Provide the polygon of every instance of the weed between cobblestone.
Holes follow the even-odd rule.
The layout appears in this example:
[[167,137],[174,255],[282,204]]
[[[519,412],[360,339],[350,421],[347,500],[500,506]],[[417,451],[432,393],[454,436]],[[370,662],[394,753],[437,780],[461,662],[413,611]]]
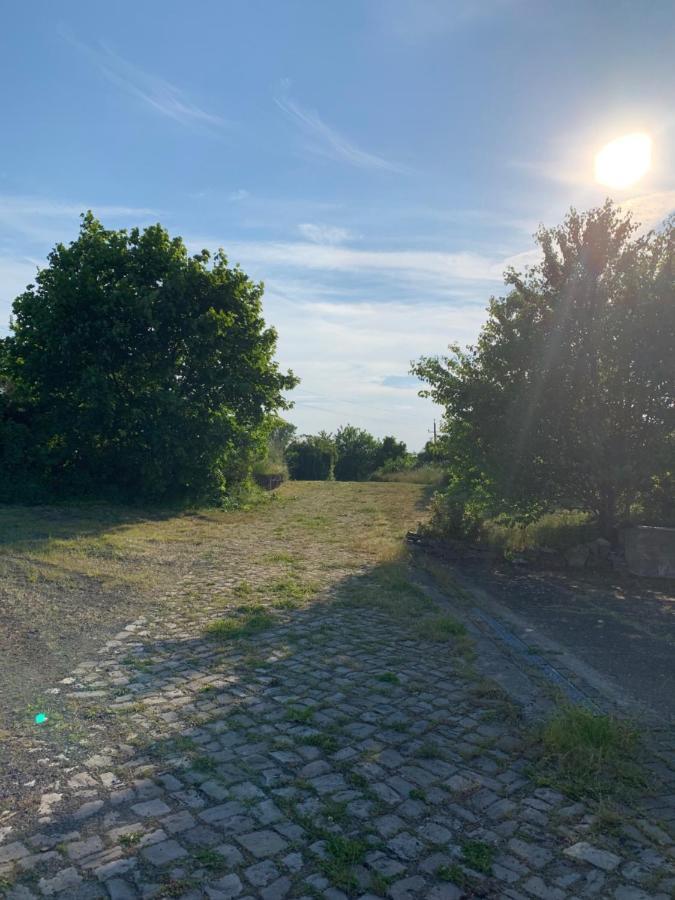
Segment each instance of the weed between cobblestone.
[[479,872],[486,874],[490,874],[492,870],[492,866],[495,854],[494,848],[487,844],[481,841],[472,841],[470,840],[461,842],[461,850],[464,862],[471,868]]
[[639,764],[640,748],[637,731],[626,722],[609,715],[598,714],[582,706],[562,705],[556,713],[535,732],[535,741],[541,748],[541,755],[535,767],[538,782],[556,787],[575,799],[592,798],[596,800],[611,799],[629,799],[646,786],[647,781],[644,769]]
[[354,871],[355,867],[361,863],[367,850],[367,846],[364,841],[347,838],[339,835],[331,835],[327,838],[325,847],[327,858],[322,863],[322,869],[324,873],[335,887],[351,892],[358,888],[358,880]]
[[[47,810],[31,830],[3,835],[0,817],[0,877],[32,892],[64,898],[189,897],[250,896],[262,898],[382,896],[436,900],[458,894],[443,882],[492,900],[530,896],[558,900],[593,896],[624,900],[640,884],[663,894],[674,875],[666,837],[653,824],[616,834],[602,832],[611,814],[571,800],[528,779],[522,733],[508,697],[480,674],[480,660],[467,656],[462,628],[447,622],[443,640],[425,640],[415,627],[428,619],[430,637],[439,635],[431,623],[444,613],[409,578],[404,559],[394,551],[406,520],[372,535],[362,552],[359,535],[334,524],[360,496],[380,510],[392,501],[369,486],[321,485],[323,517],[293,515],[306,490],[292,485],[287,521],[250,521],[255,550],[208,549],[208,559],[174,588],[180,600],[115,639],[99,658],[73,675],[75,698],[60,701],[61,721],[82,730],[82,755],[62,758],[45,743],[35,750],[51,760],[35,800]],[[243,631],[206,637],[205,630],[225,613]],[[290,566],[287,556],[308,566],[301,579],[269,568]],[[118,710],[109,723],[99,718],[108,706]],[[260,615],[269,619],[263,627],[245,628]],[[301,595],[309,583],[316,586],[307,603]],[[285,609],[273,606],[279,599],[299,604]],[[275,548],[274,541],[293,542],[291,550]],[[93,717],[80,715],[87,702]],[[282,581],[284,597],[273,589]]]
[[219,641],[235,640],[241,638],[248,638],[271,627],[274,622],[273,616],[261,609],[256,609],[251,611],[244,611],[241,616],[216,620],[208,625],[205,630],[207,637]]

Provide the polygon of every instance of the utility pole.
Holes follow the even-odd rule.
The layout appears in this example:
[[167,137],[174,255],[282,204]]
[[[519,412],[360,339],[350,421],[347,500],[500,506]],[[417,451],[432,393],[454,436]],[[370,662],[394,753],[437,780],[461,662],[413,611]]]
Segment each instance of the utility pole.
[[428,433],[433,433],[433,443],[435,446],[437,438],[436,420],[434,418],[433,425],[433,430],[428,430]]

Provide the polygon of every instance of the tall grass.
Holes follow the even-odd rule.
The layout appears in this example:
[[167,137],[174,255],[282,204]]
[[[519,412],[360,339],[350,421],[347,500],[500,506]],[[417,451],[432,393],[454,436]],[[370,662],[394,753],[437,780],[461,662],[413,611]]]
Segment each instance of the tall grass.
[[592,540],[599,536],[598,525],[593,521],[590,513],[570,510],[560,510],[542,516],[534,522],[524,526],[508,524],[498,519],[486,520],[481,527],[481,541],[497,549],[507,552],[521,552],[527,549],[550,548],[554,550],[563,551],[572,546]]
[[415,484],[422,484],[427,485],[440,486],[443,482],[445,475],[443,468],[435,465],[428,464],[415,468],[404,469],[394,472],[375,472],[370,478],[374,481]]
[[564,705],[539,730],[536,737],[540,750],[538,781],[560,789],[575,800],[589,797],[599,800],[605,798],[627,798],[638,788],[643,787],[646,779],[639,765],[640,746],[637,732],[626,722],[609,715],[597,714],[582,706]]
[[285,462],[266,457],[265,459],[255,461],[252,467],[252,474],[255,476],[271,476],[280,475],[286,480],[289,476],[288,469]]

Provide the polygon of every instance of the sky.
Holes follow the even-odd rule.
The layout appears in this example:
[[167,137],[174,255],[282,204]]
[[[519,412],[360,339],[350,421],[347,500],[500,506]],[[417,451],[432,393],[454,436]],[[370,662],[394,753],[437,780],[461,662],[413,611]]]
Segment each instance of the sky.
[[[500,295],[504,268],[537,262],[533,235],[539,224],[556,225],[571,205],[584,210],[611,195],[650,228],[675,209],[675,3],[670,0],[574,0],[564,3],[541,0],[270,0],[118,1],[111,3],[35,1],[5,5],[0,42],[2,137],[0,144],[0,334],[7,333],[12,300],[34,277],[55,242],[75,239],[81,212],[90,208],[107,227],[143,226],[159,221],[193,250],[224,248],[229,260],[265,284],[265,319],[279,330],[278,361],[301,377],[288,418],[303,434],[351,423],[381,436],[393,433],[417,451],[442,411],[417,395],[421,385],[409,375],[410,361],[476,339],[491,295]],[[652,136],[654,165],[632,188],[612,191],[594,182],[593,156],[607,141],[639,130]]]

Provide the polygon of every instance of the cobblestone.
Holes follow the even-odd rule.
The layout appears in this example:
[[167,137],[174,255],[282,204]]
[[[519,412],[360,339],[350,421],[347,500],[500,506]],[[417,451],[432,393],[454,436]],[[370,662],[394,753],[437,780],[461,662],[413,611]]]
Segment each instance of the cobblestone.
[[[204,626],[243,604],[233,589],[264,577],[224,544],[221,556],[215,556],[175,587],[175,594],[192,598],[159,616],[132,623],[73,676],[74,690],[107,697],[120,731],[117,738],[92,728],[88,758],[78,767],[54,760],[52,784],[35,794],[35,826],[21,832],[0,822],[0,884],[9,900],[58,895],[65,900],[107,896],[110,900],[178,896],[186,900],[233,898],[388,898],[392,900],[461,900],[465,878],[491,900],[605,900],[646,900],[675,882],[675,849],[659,814],[627,819],[622,835],[603,834],[593,824],[590,807],[529,781],[516,725],[496,717],[490,703],[476,698],[473,677],[450,642],[425,642],[413,635],[412,623],[394,621],[382,610],[331,603],[331,596],[319,595],[308,607],[276,610],[274,625],[251,638],[218,644],[204,637]],[[471,871],[469,844],[492,847],[493,862],[489,874]]]
[[82,877],[73,866],[68,868],[63,869],[51,878],[42,878],[38,883],[38,887],[41,893],[45,896],[51,896],[63,891],[71,891],[82,882]]
[[617,867],[621,861],[621,858],[615,854],[592,846],[586,842],[579,842],[568,848],[564,851],[565,855],[575,859],[582,860],[606,871],[611,871]]

